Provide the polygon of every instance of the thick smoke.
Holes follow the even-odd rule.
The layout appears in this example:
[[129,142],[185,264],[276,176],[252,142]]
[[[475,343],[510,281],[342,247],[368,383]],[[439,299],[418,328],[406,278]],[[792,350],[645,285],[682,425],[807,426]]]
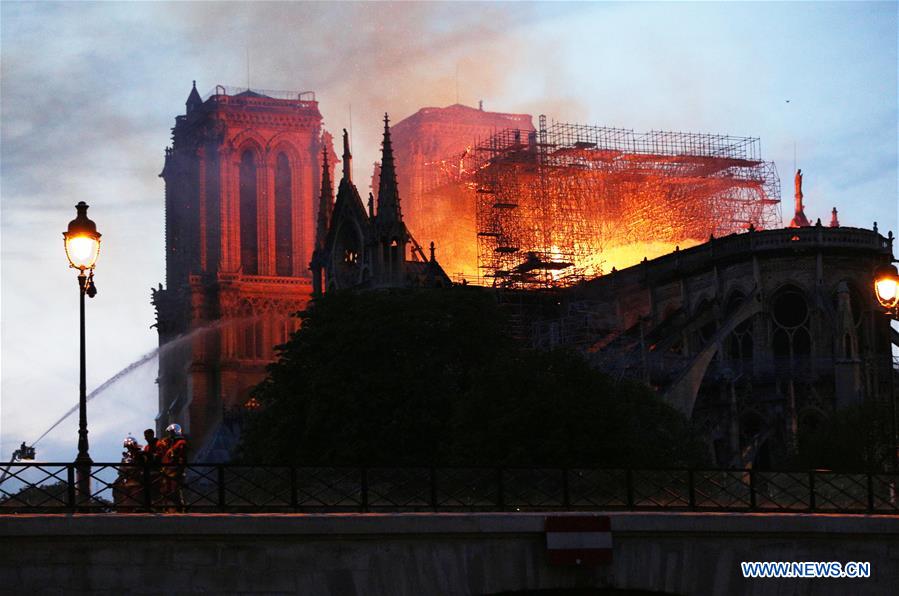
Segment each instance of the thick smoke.
[[443,106],[458,102],[476,106],[478,99],[490,100],[507,92],[525,65],[539,57],[527,27],[539,17],[536,5],[522,4],[511,7],[493,4],[375,3],[351,4],[282,3],[237,5],[179,4],[167,18],[174,23],[190,23],[191,30],[204,32],[193,37],[191,50],[202,63],[218,66],[196,74],[203,92],[218,83],[246,86],[248,77],[251,87],[315,91],[328,128],[333,131],[351,127],[357,180],[369,178],[372,163],[379,158],[382,113],[389,112],[394,123],[425,106]]

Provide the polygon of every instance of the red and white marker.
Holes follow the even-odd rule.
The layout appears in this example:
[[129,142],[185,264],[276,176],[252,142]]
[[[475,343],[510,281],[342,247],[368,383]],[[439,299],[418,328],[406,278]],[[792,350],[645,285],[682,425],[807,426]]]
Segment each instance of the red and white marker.
[[612,537],[609,516],[552,516],[545,519],[545,526],[548,561],[550,565],[596,565],[612,563]]

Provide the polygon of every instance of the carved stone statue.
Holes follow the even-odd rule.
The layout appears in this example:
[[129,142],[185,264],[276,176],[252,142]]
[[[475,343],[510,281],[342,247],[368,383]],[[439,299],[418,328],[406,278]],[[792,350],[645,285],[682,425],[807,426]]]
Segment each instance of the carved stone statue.
[[802,180],[803,178],[801,169],[797,169],[794,181],[795,187],[795,208],[794,217],[791,222],[789,227],[806,227],[811,225],[804,212],[802,186]]

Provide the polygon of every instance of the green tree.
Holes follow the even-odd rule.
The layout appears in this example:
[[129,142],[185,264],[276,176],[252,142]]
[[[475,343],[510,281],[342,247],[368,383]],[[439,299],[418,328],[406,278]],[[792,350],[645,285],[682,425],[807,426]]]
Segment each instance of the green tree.
[[835,411],[824,423],[814,429],[806,429],[799,433],[799,463],[804,467],[839,471],[880,470],[890,469],[893,464],[893,454],[891,450],[892,427],[890,422],[891,410],[885,405],[875,403],[873,399]]
[[268,377],[253,392],[263,407],[247,422],[240,454],[245,461],[321,463],[325,464],[531,465],[658,466],[695,463],[702,451],[685,418],[666,405],[647,387],[629,382],[617,382],[591,368],[578,354],[563,350],[544,352],[525,349],[505,333],[506,318],[490,292],[474,288],[455,288],[447,290],[401,290],[362,293],[332,292],[312,302],[302,314],[303,327],[279,349],[280,359],[268,368]]

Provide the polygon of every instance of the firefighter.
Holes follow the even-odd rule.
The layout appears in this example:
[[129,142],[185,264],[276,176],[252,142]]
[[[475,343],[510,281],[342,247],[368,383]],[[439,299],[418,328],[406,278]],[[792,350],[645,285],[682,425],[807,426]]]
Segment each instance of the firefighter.
[[122,463],[134,463],[136,453],[141,449],[134,438],[129,434],[123,441]]
[[188,445],[179,424],[171,424],[166,429],[167,437],[159,442],[164,445],[161,459],[163,476],[161,486],[163,499],[169,502],[174,507],[169,507],[169,511],[184,511],[183,489]]
[[162,490],[163,477],[160,465],[162,458],[168,444],[165,438],[160,439],[155,436],[155,432],[152,428],[148,428],[143,433],[146,443],[141,452],[141,463],[147,468],[145,472],[149,474],[149,497],[150,503],[158,503]]
[[142,457],[141,448],[135,439],[129,435],[124,441],[121,464],[118,470],[118,476],[113,485],[113,498],[117,511],[124,512],[134,511],[140,502],[141,492],[141,470],[138,465]]
[[155,431],[152,429],[146,429],[144,432],[144,436],[146,444],[143,448],[143,461],[149,464],[151,463],[158,462],[157,446],[158,440],[155,436]]

